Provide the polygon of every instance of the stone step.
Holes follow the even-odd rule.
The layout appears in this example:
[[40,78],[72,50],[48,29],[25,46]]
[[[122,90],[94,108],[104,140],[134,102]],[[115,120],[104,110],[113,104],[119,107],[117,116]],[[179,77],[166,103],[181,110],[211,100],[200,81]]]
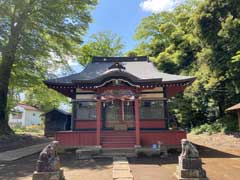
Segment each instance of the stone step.
[[116,140],[110,139],[112,140],[102,140],[101,142],[102,144],[109,143],[115,144],[116,143],[124,143],[131,144],[135,144],[136,141],[134,140],[127,140],[129,139],[125,140],[121,139],[122,140]]
[[113,139],[122,139],[120,138],[125,139],[135,139],[135,136],[101,136],[102,139],[110,139],[108,138]]
[[133,148],[103,148],[101,151],[100,157],[101,156],[108,157],[112,157],[117,156],[117,157],[121,156],[132,157],[136,157],[135,149]]
[[135,148],[102,148],[102,150],[100,151],[105,152],[135,152]]
[[94,158],[112,158],[116,156],[120,156],[133,157],[137,157],[136,153],[102,153],[100,154],[91,156]]
[[133,180],[133,176],[130,169],[128,161],[126,157],[127,156],[114,156],[113,159],[113,169],[112,173],[113,180]]
[[135,143],[131,143],[117,142],[108,142],[110,143],[106,142],[102,142],[102,147],[105,148],[130,148],[134,147]]

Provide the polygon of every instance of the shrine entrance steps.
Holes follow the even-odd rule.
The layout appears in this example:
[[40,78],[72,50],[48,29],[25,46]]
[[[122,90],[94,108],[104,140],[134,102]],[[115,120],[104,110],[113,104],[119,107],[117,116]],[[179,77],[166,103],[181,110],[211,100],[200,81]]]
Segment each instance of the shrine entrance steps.
[[99,157],[103,157],[108,158],[124,156],[125,157],[137,157],[137,155],[134,148],[102,148],[101,153],[100,155],[99,153]]
[[104,131],[102,132],[101,133],[101,146],[104,148],[134,148],[136,141],[135,131]]

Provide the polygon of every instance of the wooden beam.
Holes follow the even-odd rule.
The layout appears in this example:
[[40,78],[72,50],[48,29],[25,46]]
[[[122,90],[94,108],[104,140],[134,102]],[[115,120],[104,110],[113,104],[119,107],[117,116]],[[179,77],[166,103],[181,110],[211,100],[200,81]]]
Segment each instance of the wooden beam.
[[121,123],[124,123],[124,102],[125,101],[121,100],[121,110],[120,108],[121,116]]
[[136,131],[135,129],[136,135],[136,145],[139,146],[140,144],[140,124],[139,109],[139,100],[137,97],[135,100],[135,107],[134,105],[135,113],[135,127]]
[[96,112],[97,116],[97,120],[96,127],[97,125],[96,130],[96,135],[97,145],[101,145],[101,139],[100,141],[101,135],[100,136],[101,124],[101,101],[100,97],[97,101],[97,108],[96,110],[97,114]]

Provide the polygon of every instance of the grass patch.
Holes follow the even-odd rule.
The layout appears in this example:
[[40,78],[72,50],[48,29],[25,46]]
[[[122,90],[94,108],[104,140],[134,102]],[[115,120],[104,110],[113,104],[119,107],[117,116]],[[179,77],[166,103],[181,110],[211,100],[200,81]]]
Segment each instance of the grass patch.
[[201,125],[197,127],[195,127],[191,129],[191,133],[196,134],[201,134],[206,133],[212,135],[210,134],[220,133],[218,132],[226,133],[239,132],[237,120],[234,118],[235,119],[226,118],[222,118],[215,121],[216,122],[209,124],[211,123],[206,123]]
[[24,127],[19,125],[17,125],[13,127],[12,128],[16,134],[38,134],[43,135],[44,133],[44,129],[43,125],[33,125]]

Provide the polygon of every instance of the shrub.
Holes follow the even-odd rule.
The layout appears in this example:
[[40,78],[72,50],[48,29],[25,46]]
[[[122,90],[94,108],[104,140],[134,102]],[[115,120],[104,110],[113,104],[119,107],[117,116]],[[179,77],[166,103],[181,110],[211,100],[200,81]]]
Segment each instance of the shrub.
[[207,123],[194,128],[191,131],[191,133],[196,134],[200,134],[205,133],[212,134],[220,132],[225,132],[226,127],[223,126],[223,124],[217,121],[211,124],[207,124]]
[[237,117],[235,115],[231,114],[228,114],[223,117],[219,119],[212,123],[206,123],[199,126],[195,127],[191,129],[191,133],[195,134],[199,134],[206,133],[211,134],[220,132],[229,133],[234,132],[238,132],[239,130],[238,126]]
[[19,125],[17,125],[13,127],[13,130],[16,131],[14,132],[19,134],[26,133],[34,133],[43,134],[43,126],[41,125],[33,125],[24,127]]

